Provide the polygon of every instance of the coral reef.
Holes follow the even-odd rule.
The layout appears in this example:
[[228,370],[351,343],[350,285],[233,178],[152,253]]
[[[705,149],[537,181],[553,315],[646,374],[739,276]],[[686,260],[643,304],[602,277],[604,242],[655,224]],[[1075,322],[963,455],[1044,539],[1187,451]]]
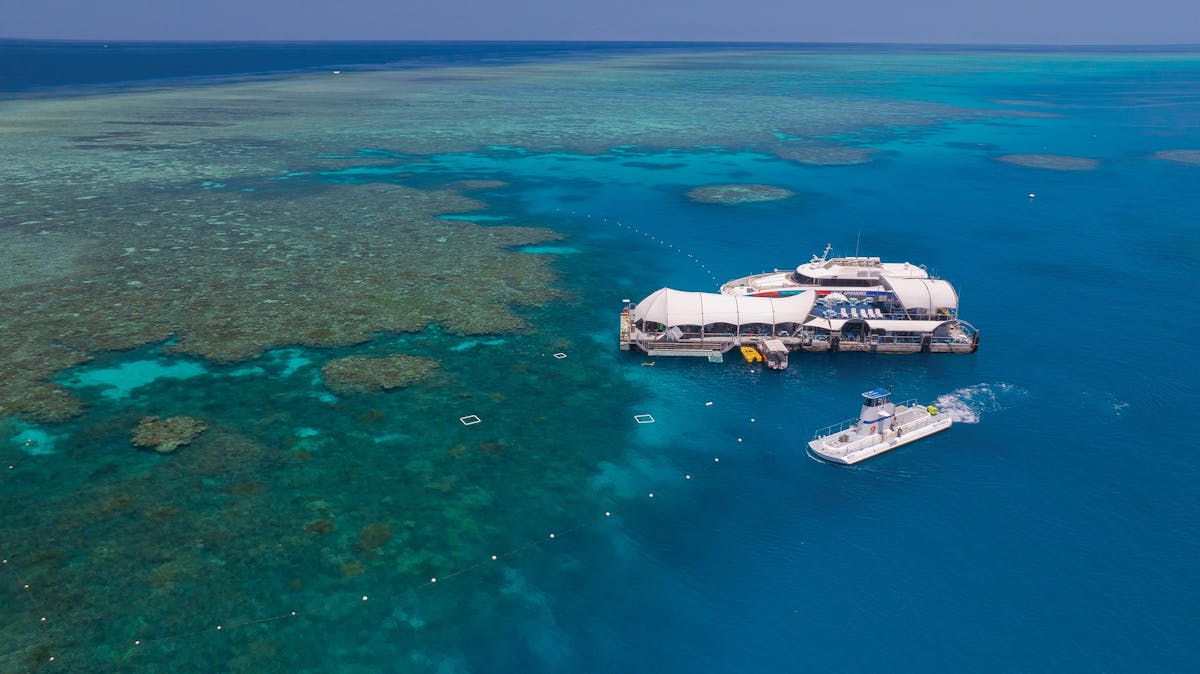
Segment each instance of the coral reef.
[[459,191],[470,191],[477,190],[496,189],[506,187],[508,183],[498,180],[469,179],[452,182],[446,188]]
[[440,367],[439,362],[431,358],[399,354],[383,357],[353,356],[332,360],[321,369],[322,380],[329,389],[339,394],[387,390],[404,387],[428,377]]
[[[0,289],[0,325],[21,326],[20,330],[0,330],[0,366],[7,374],[0,382],[0,415],[18,413],[39,421],[60,421],[80,411],[77,399],[49,381],[53,373],[86,361],[95,353],[173,339],[168,350],[226,363],[248,359],[275,345],[339,346],[363,342],[379,331],[413,332],[435,322],[457,334],[489,334],[524,329],[525,323],[509,310],[512,305],[539,305],[555,295],[549,263],[540,257],[508,252],[507,248],[560,238],[546,229],[482,226],[437,218],[436,214],[477,210],[484,205],[449,191],[424,191],[393,185],[337,186],[337,199],[321,194],[239,197],[202,192],[183,198],[157,196],[137,225],[124,222],[124,208],[96,203],[89,210],[91,254],[73,269],[55,270],[53,279],[34,277],[25,285]],[[69,239],[77,224],[73,216],[57,223],[40,223]]]
[[361,554],[373,554],[380,548],[391,540],[393,533],[392,526],[384,522],[371,522],[361,528],[354,548]]
[[867,164],[871,162],[876,151],[872,149],[846,145],[841,145],[807,142],[774,146],[773,153],[779,158],[808,165],[821,166],[841,166]]
[[1099,159],[1049,154],[1010,154],[997,157],[997,161],[1028,167],[1064,171],[1077,171],[1094,170],[1100,165]]
[[151,448],[162,454],[171,453],[181,446],[187,445],[207,428],[200,421],[191,417],[180,416],[163,419],[153,416],[143,418],[133,432],[131,441],[134,446]]
[[731,205],[777,201],[793,197],[795,193],[785,188],[759,184],[726,184],[700,187],[691,190],[686,194],[691,200],[700,203]]
[[1176,149],[1178,150],[1165,150],[1156,152],[1153,156],[1158,159],[1184,164],[1200,165],[1200,150]]

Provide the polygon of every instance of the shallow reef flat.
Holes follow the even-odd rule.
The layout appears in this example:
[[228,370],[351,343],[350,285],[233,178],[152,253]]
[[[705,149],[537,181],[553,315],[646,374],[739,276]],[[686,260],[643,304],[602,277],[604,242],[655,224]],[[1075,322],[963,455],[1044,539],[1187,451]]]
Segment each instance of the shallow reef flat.
[[222,194],[216,191],[147,193],[136,211],[117,194],[92,201],[84,212],[14,227],[6,235],[32,247],[85,240],[87,253],[73,265],[60,267],[53,277],[0,289],[0,324],[12,327],[0,333],[0,365],[13,374],[0,383],[0,412],[21,413],[38,420],[61,420],[79,410],[71,397],[48,381],[52,373],[87,360],[93,353],[174,339],[169,349],[219,362],[241,361],[279,344],[340,345],[364,342],[376,331],[417,331],[436,321],[455,333],[472,334],[513,331],[524,325],[508,306],[541,304],[554,294],[551,271],[544,259],[506,252],[506,248],[555,239],[555,233],[536,228],[488,227],[437,218],[436,214],[480,209],[484,205],[450,191],[425,191],[394,185],[365,185],[283,195]]
[[[812,139],[865,129],[931,126],[953,119],[1005,115],[1000,111],[974,110],[888,96],[892,80],[869,63],[846,63],[829,56],[722,53],[718,55],[631,55],[587,63],[560,62],[485,68],[468,66],[430,70],[365,72],[301,76],[281,80],[206,87],[198,97],[196,87],[52,100],[9,101],[0,106],[0,136],[21,160],[20,166],[0,167],[1,174],[19,184],[54,177],[59,184],[97,184],[110,181],[226,181],[241,176],[259,177],[312,164],[314,154],[352,154],[355,147],[387,147],[399,153],[423,154],[472,151],[488,146],[598,153],[620,146],[663,148],[706,146],[757,146],[808,161],[843,163],[863,161],[862,149],[851,146],[839,155],[837,142]],[[46,153],[48,141],[52,148],[104,153],[105,176],[97,175],[90,162],[57,163],[58,152]],[[878,88],[879,96],[842,97],[846,77],[855,77],[867,92]],[[346,160],[330,157],[328,166],[345,165]],[[688,96],[670,95],[669,91],[688,91]]]

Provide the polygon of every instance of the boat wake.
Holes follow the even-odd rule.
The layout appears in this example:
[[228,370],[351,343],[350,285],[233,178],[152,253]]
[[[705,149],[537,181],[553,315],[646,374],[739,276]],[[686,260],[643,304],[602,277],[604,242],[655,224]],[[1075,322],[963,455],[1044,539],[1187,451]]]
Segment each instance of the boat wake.
[[984,412],[990,412],[1005,409],[1001,399],[1023,394],[1024,390],[1011,384],[1003,383],[982,383],[958,389],[950,393],[938,396],[935,403],[940,413],[948,414],[957,423],[977,423]]

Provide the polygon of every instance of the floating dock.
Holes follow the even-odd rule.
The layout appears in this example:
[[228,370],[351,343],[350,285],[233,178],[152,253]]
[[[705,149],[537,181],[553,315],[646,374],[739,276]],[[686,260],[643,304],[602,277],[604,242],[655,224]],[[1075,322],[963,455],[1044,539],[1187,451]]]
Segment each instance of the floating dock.
[[[777,352],[780,347],[785,351],[897,353],[974,353],[978,349],[979,331],[942,307],[917,312],[870,299],[852,301],[839,294],[820,296],[818,291],[807,290],[783,297],[767,297],[678,291],[664,287],[635,305],[627,301],[620,315],[620,350],[638,350],[652,356],[683,356],[710,357],[744,346],[756,348],[771,363],[766,344]],[[786,367],[786,354],[780,368]]]

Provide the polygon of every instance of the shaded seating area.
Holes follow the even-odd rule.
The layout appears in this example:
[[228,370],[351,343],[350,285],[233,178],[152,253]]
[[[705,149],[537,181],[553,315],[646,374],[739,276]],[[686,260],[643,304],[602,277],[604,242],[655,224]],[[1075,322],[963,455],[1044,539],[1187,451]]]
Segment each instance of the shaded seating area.
[[633,327],[652,339],[684,340],[697,338],[746,336],[771,337],[793,335],[808,319],[816,298],[815,292],[809,291],[786,297],[760,297],[681,291],[662,287],[632,307],[631,316]]

